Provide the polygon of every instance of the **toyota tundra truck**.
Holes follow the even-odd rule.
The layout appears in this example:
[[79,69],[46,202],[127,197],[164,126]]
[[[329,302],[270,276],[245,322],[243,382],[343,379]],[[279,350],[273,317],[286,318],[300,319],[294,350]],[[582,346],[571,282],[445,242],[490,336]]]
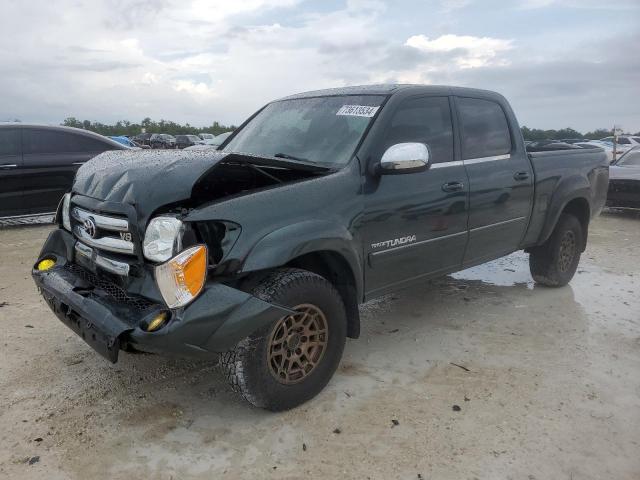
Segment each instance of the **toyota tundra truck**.
[[312,398],[329,382],[341,359],[346,339],[360,336],[359,304],[390,292],[498,258],[520,249],[528,252],[531,275],[538,284],[559,288],[571,281],[587,242],[590,219],[599,213],[606,199],[609,170],[605,152],[598,149],[527,153],[516,118],[504,96],[488,91],[444,86],[376,85],[308,92],[273,101],[252,115],[216,150],[182,151],[120,151],[103,153],[79,168],[71,191],[64,196],[57,213],[58,228],[49,235],[31,272],[36,284],[54,314],[100,354],[115,363],[121,351],[216,359],[234,390],[253,405],[276,411],[292,408]]

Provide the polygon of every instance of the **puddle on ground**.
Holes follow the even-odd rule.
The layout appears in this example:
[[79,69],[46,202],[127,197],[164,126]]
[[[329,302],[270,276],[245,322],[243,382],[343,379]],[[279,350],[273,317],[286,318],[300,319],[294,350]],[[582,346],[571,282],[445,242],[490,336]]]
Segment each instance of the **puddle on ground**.
[[533,289],[534,283],[529,271],[528,262],[528,255],[523,252],[518,252],[491,262],[467,269],[450,275],[453,279],[460,280],[479,281],[490,285],[499,286],[507,286],[526,285],[528,289]]

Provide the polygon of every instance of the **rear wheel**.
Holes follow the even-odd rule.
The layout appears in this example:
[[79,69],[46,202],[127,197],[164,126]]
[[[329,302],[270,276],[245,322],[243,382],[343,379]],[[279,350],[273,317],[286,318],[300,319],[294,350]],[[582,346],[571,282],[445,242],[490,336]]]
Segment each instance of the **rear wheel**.
[[568,214],[561,214],[557,224],[550,238],[542,245],[531,250],[529,260],[530,270],[533,278],[537,283],[554,287],[564,286],[573,278],[579,262],[583,243],[583,230],[581,224],[575,216]]
[[221,355],[220,364],[233,389],[253,405],[274,411],[287,410],[303,403],[318,394],[328,382],[338,366],[345,344],[347,322],[345,308],[339,293],[332,284],[319,275],[301,269],[282,269],[276,271],[260,283],[252,294],[268,302],[287,306],[296,313],[284,316],[255,332],[237,344],[235,348]]

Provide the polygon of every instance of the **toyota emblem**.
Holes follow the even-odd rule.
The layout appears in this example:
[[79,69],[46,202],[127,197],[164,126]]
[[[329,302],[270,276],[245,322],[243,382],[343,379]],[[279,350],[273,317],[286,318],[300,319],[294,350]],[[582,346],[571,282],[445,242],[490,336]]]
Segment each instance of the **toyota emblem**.
[[93,219],[91,218],[87,218],[83,223],[83,228],[88,235],[92,238],[95,238],[97,232],[97,228]]

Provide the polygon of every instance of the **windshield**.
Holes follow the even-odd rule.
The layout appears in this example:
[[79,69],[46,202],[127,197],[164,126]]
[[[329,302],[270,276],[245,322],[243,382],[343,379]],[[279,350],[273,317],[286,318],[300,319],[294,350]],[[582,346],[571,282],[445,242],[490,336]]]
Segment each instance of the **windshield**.
[[640,166],[640,148],[633,148],[624,154],[620,157],[616,164],[618,166]]
[[310,162],[331,167],[341,166],[348,162],[365,131],[384,99],[383,96],[341,96],[306,98],[279,101],[269,104],[261,111],[225,146],[225,150],[258,155],[285,158]]

